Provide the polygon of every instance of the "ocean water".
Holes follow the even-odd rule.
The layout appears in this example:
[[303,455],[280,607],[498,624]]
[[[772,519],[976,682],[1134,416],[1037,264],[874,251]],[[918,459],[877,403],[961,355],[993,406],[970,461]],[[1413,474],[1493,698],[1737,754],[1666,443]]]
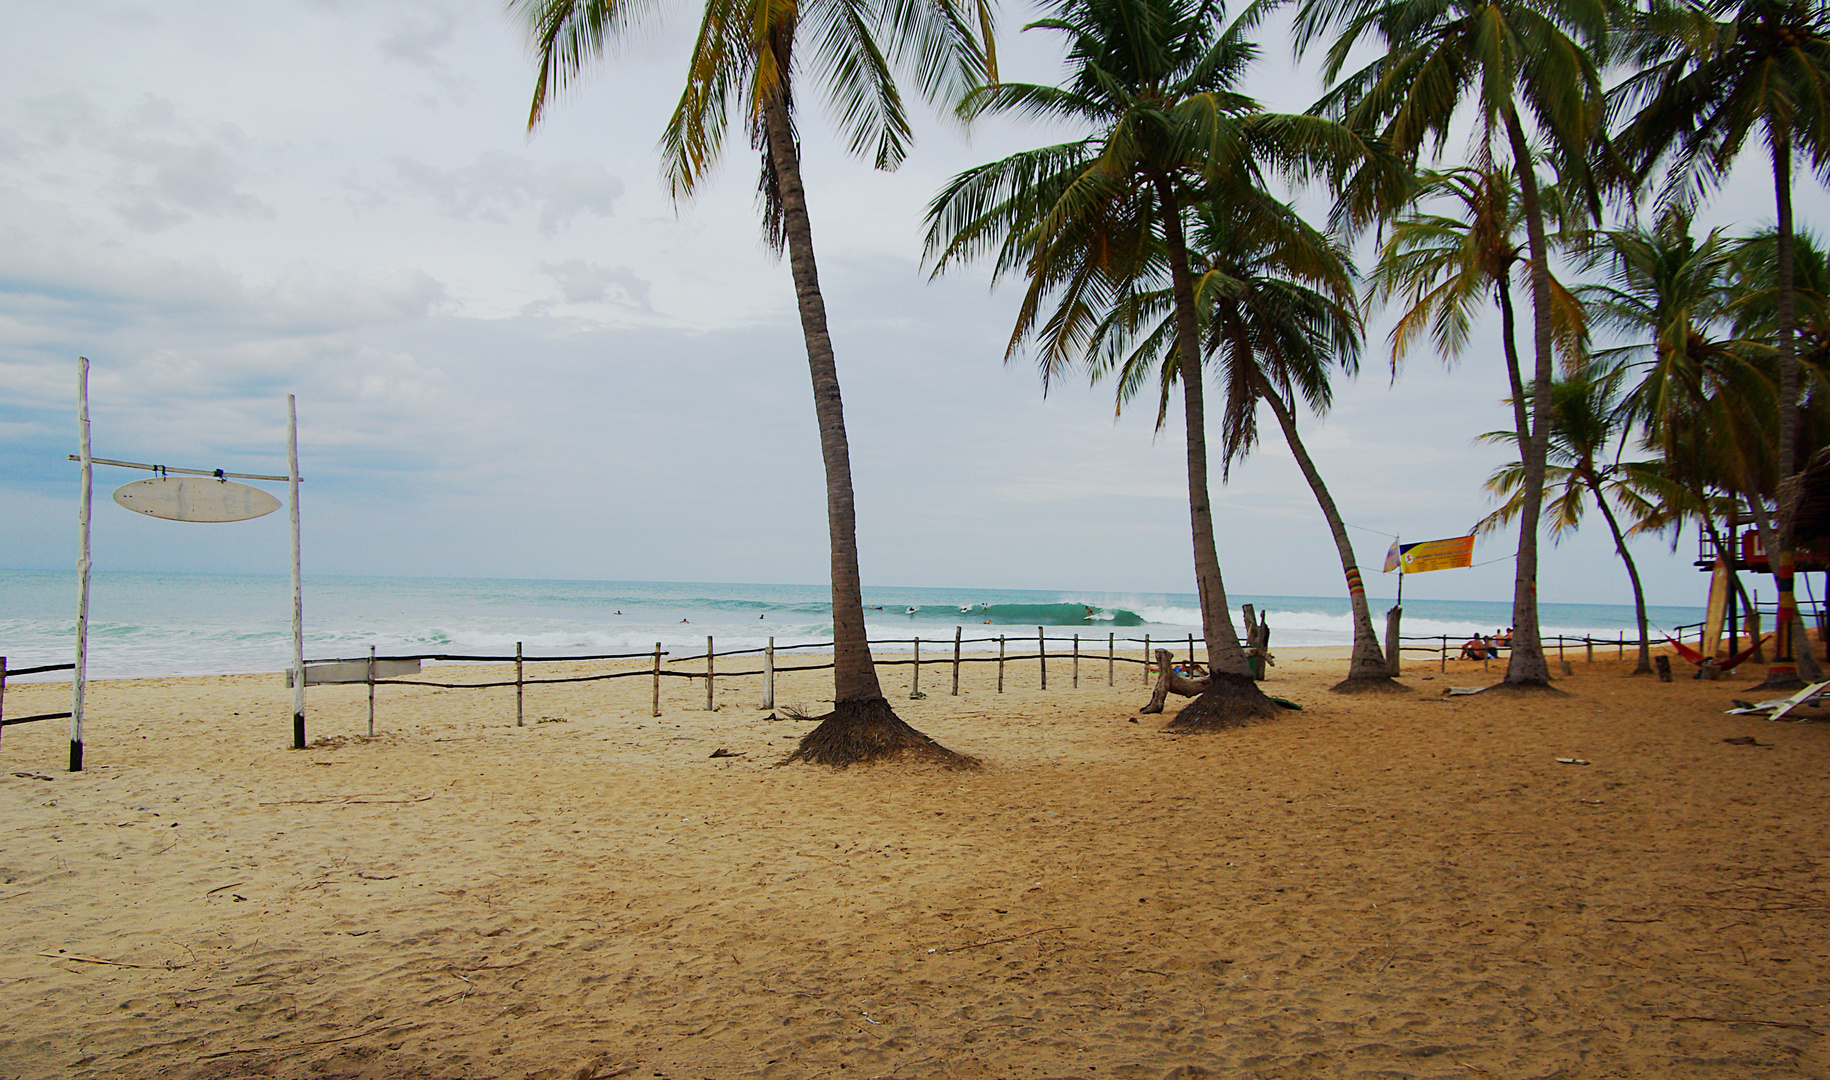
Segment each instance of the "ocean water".
[[[709,634],[721,652],[762,646],[772,635],[779,646],[831,640],[829,593],[825,585],[404,578],[307,577],[304,602],[307,658],[358,657],[374,645],[381,654],[448,653],[512,655],[518,641],[530,656],[644,652],[658,643],[674,654],[702,652]],[[290,655],[290,586],[284,576],[112,573],[92,577],[89,672],[99,678],[283,671]],[[866,587],[869,632],[884,651],[907,651],[912,638],[950,643],[958,626],[966,639],[1033,636],[1040,625],[1054,638],[1079,633],[1085,642],[1185,639],[1200,628],[1193,594]],[[0,571],[0,652],[11,668],[70,662],[74,641],[75,578],[73,572]],[[1230,600],[1268,612],[1274,647],[1341,646],[1351,643],[1350,609],[1346,597],[1234,596]],[[1405,635],[1489,633],[1511,617],[1508,602],[1412,601],[1405,606]],[[1544,633],[1611,638],[1635,625],[1631,606],[1544,604]],[[1652,608],[1652,626],[1666,628],[1701,617],[1690,608]],[[980,642],[966,649],[995,650],[995,644]],[[1381,627],[1385,602],[1374,601]],[[67,672],[37,677],[67,680]]]

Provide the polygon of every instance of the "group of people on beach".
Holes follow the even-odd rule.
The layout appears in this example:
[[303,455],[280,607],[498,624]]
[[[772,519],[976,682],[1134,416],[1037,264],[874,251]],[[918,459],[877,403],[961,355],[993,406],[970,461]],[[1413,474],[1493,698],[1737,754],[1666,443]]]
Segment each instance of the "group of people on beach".
[[1501,650],[1511,647],[1512,628],[1503,629],[1496,629],[1493,634],[1483,636],[1477,631],[1462,647],[1459,659],[1485,660],[1500,657]]

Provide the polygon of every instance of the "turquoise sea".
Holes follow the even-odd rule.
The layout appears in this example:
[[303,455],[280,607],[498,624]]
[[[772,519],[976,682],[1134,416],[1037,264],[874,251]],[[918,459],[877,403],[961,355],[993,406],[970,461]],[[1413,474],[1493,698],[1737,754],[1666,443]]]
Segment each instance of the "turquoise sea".
[[[531,656],[651,651],[657,641],[672,652],[702,652],[709,634],[721,651],[763,646],[772,635],[780,646],[831,639],[829,595],[825,585],[526,580],[518,579],[308,577],[304,594],[307,657],[358,657],[373,645],[382,653],[512,653],[518,640]],[[109,572],[92,577],[90,673],[97,678],[283,671],[290,652],[290,588],[285,576]],[[908,650],[911,638],[950,642],[958,626],[965,638],[1033,635],[1040,624],[1052,638],[1080,634],[1084,641],[1184,638],[1200,626],[1193,594],[1023,590],[866,587],[870,634],[887,651]],[[70,661],[74,639],[75,579],[73,572],[0,571],[0,653],[12,668]],[[1274,647],[1341,646],[1352,641],[1347,598],[1234,595],[1229,599],[1268,612]],[[1412,601],[1405,606],[1406,635],[1466,635],[1506,625],[1511,611],[1506,602]],[[1612,638],[1634,626],[1633,609],[1624,605],[1544,604],[1544,633]],[[1700,618],[1691,608],[1652,608],[1651,624],[1665,629]]]

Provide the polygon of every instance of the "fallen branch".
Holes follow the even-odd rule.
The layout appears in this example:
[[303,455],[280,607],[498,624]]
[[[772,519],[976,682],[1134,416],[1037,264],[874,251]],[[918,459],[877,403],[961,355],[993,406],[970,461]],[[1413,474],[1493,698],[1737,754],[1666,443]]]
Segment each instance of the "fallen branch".
[[263,807],[291,805],[359,805],[382,804],[405,804],[423,802],[431,799],[433,795],[401,799],[380,799],[370,798],[365,795],[353,795],[338,798],[289,800],[258,803]]
[[998,944],[1016,941],[1048,932],[1076,928],[1070,925],[1049,927],[1019,935],[989,940],[941,950],[942,953],[947,954]]
[[128,968],[166,970],[179,970],[189,965],[175,965],[171,963],[159,964],[138,964],[63,952],[39,952],[38,955],[55,959]]

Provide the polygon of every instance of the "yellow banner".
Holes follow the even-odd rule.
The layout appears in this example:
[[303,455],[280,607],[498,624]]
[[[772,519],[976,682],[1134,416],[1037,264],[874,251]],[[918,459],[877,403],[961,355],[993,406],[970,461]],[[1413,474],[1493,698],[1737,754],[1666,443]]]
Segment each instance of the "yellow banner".
[[1465,568],[1471,565],[1475,536],[1470,535],[1459,537],[1402,545],[1400,549],[1401,570],[1405,573],[1416,573],[1455,568]]

